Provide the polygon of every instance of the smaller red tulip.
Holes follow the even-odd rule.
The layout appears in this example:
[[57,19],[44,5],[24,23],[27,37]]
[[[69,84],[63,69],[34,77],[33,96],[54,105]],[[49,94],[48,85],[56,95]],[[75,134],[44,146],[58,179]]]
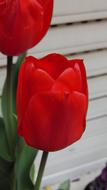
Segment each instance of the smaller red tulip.
[[44,36],[49,28],[50,23],[52,15],[53,7],[53,0],[0,0],[0,51],[5,54],[10,55],[16,55],[20,54],[24,52],[28,49],[31,48],[37,44]]
[[31,146],[44,151],[56,151],[64,148],[70,145],[79,140],[83,133],[85,129],[86,125],[86,116],[88,104],[88,95],[86,74],[84,65],[82,60],[67,60],[64,56],[57,54],[51,54],[41,59],[37,59],[33,57],[27,57],[25,61],[22,65],[19,75],[17,95],[17,101],[18,123],[18,129],[19,135],[23,136],[26,142]]

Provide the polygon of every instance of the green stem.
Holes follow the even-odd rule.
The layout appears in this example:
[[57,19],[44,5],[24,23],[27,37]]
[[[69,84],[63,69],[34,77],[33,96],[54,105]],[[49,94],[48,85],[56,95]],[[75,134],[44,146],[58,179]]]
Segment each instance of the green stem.
[[[7,95],[7,116],[8,120],[7,121],[9,126],[11,126],[10,117],[12,110],[12,90],[11,81],[12,73],[11,75],[12,71],[12,67],[13,57],[11,56],[7,56],[7,76],[6,81]],[[9,128],[7,132],[9,144],[10,150],[11,151],[12,146],[12,142],[10,142],[10,138],[11,140],[13,135],[11,134],[12,130],[10,129]]]
[[45,152],[44,150],[42,157],[40,165],[38,174],[36,182],[34,189],[35,190],[40,190],[40,187],[42,179],[44,173],[45,167],[47,160],[48,156],[48,152]]
[[7,94],[8,102],[8,112],[9,110],[8,114],[10,114],[12,111],[12,89],[11,82],[12,78],[11,80],[12,74],[11,75],[12,71],[12,67],[13,57],[11,56],[7,56],[7,90],[8,96]]
[[13,57],[11,56],[7,56],[7,70],[6,85],[5,83],[3,98],[4,98],[3,102],[5,106],[3,106],[3,112],[5,120],[6,130],[7,139],[9,148],[10,155],[13,157],[14,155],[15,144],[16,140],[15,141],[16,137],[15,135],[16,133],[16,129],[14,125],[14,119],[12,113],[13,115],[13,88],[12,77]]
[[[7,121],[9,125],[8,131],[9,139],[10,150],[12,157],[14,156],[15,144],[15,139],[16,137],[14,136],[15,126],[13,125],[13,121],[11,117],[12,117],[13,111],[13,96],[12,92],[13,94],[12,78],[12,72],[13,60],[13,56],[7,56],[7,76],[6,80],[7,96],[7,115],[8,121]],[[16,179],[15,170],[15,166],[14,164],[13,170],[11,176],[12,179],[11,184],[11,188],[12,190],[16,190]]]
[[7,56],[7,78],[10,79],[11,67],[12,67],[13,57],[11,56]]

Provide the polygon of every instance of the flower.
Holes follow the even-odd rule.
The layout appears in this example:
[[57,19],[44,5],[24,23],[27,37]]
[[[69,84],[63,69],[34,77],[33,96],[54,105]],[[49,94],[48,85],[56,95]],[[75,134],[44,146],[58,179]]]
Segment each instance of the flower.
[[5,54],[10,55],[16,55],[20,54],[24,52],[28,49],[31,48],[39,42],[43,37],[46,33],[49,27],[52,15],[53,5],[53,0],[7,0],[1,0],[0,3],[0,51]]
[[38,149],[46,151],[56,151],[64,148],[70,145],[79,140],[83,133],[86,127],[86,116],[88,105],[88,95],[86,73],[85,68],[82,60],[68,60],[63,56],[59,54],[50,54],[43,58],[39,59],[32,57],[27,57],[25,61],[22,65],[19,75],[18,83],[17,96],[17,102],[18,124],[18,132],[20,136],[23,136],[27,144]]

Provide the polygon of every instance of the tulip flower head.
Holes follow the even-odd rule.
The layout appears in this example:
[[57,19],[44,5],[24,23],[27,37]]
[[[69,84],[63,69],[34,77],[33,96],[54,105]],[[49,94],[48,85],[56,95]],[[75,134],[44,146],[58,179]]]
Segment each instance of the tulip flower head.
[[53,5],[53,0],[0,0],[0,51],[5,54],[8,55],[16,55],[20,54],[24,52],[28,49],[31,48],[37,44],[43,37],[46,33],[49,27],[52,15]]
[[79,140],[83,133],[86,127],[86,117],[88,105],[88,91],[86,75],[85,66],[84,68],[83,60],[67,60],[64,56],[57,54],[51,54],[41,59],[37,59],[33,57],[27,57],[25,61],[22,65],[19,75],[17,94],[17,101],[18,123],[18,129],[19,135],[23,136],[26,142],[31,146],[41,150],[48,151],[56,151],[64,148],[70,145]]

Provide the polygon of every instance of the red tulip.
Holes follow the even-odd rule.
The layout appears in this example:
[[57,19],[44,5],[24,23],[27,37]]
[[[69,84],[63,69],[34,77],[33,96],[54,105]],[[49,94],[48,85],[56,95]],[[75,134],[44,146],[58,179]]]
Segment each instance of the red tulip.
[[16,55],[20,54],[28,49],[33,47],[35,45],[41,40],[48,30],[52,15],[53,5],[53,0],[4,0],[0,0],[0,51],[5,54],[10,55]]
[[46,151],[56,151],[64,148],[72,144],[79,139],[82,135],[85,129],[86,125],[86,116],[88,104],[88,95],[86,74],[84,65],[82,60],[67,60],[64,56],[57,54],[51,54],[41,59],[37,59],[33,57],[27,57],[25,61],[22,65],[19,75],[17,95],[17,101],[18,123],[18,129],[19,135],[23,136],[25,140],[30,146]]

